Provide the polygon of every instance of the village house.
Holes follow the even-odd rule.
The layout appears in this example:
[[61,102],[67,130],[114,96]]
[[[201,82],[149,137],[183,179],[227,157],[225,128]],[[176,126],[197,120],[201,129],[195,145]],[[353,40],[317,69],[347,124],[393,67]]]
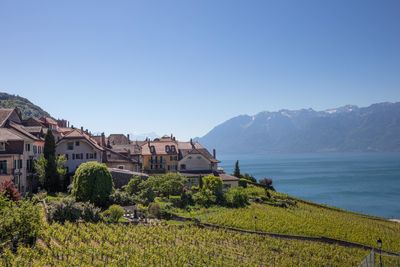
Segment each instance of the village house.
[[96,140],[91,137],[88,132],[84,131],[83,132],[83,128],[79,129],[73,129],[69,132],[64,135],[56,144],[56,152],[57,156],[64,155],[66,159],[66,163],[67,173],[71,174],[75,172],[79,165],[85,162],[92,161],[103,162],[103,156],[104,148],[97,144]]
[[10,180],[14,182],[20,192],[23,194],[32,190],[36,185],[36,179],[34,171],[34,161],[39,157],[43,150],[44,140],[39,136],[32,135],[22,124],[22,119],[21,114],[18,109],[0,109],[0,181]]
[[143,171],[147,173],[154,173],[177,172],[178,170],[179,158],[178,143],[174,137],[165,135],[164,137],[154,139],[153,141],[147,140],[141,147],[142,154],[143,160]]
[[216,158],[216,152],[214,149],[212,154],[200,144],[191,140],[188,142],[177,141],[175,137],[166,135],[160,138],[157,138],[152,141],[148,140],[142,144],[143,168],[144,173],[153,174],[171,172],[178,172],[187,177],[189,187],[194,186],[198,186],[202,177],[209,175],[219,176],[224,184],[224,188],[226,188],[238,186],[239,179],[233,176],[227,174],[222,171],[218,170],[218,165],[219,161]]

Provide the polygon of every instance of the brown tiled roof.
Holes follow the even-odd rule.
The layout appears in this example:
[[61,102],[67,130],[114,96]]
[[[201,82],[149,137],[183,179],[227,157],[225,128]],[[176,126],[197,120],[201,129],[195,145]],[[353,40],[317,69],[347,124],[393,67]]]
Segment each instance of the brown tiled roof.
[[0,109],[0,125],[1,127],[4,126],[4,125],[6,121],[10,116],[11,114],[14,110],[15,109]]
[[90,144],[94,147],[102,151],[105,150],[101,146],[97,144],[97,142],[88,135],[80,130],[76,129],[74,129],[68,133],[63,137],[60,139],[58,143],[64,141],[62,140],[75,139],[84,139]]
[[11,130],[7,128],[0,128],[0,141],[4,142],[5,141],[11,141],[20,140],[24,140],[23,138],[16,134]]
[[40,133],[44,128],[41,126],[24,126],[24,129],[30,133]]
[[45,123],[49,124],[58,125],[57,123],[58,122],[53,119],[54,118],[48,117],[41,117],[40,120]]
[[[113,149],[106,148],[105,149],[107,153],[107,159],[106,157],[107,162],[126,162],[137,163],[139,162],[135,159],[130,158],[123,155],[112,150]],[[112,158],[114,159],[109,158],[108,153],[111,153],[119,158],[116,159]]]
[[109,140],[111,145],[125,145],[130,143],[127,137],[128,136],[126,136],[122,134],[110,134],[109,138],[108,136],[108,140]]
[[122,145],[112,145],[111,149],[116,152],[119,153],[128,153],[129,150],[131,155],[136,155],[141,154],[142,147],[134,142],[130,143],[132,144]]
[[21,134],[22,134],[27,137],[33,140],[40,140],[40,139],[30,133],[26,130],[24,126],[21,125],[10,121],[8,125],[9,125],[10,128],[15,130]]
[[24,119],[22,123],[25,127],[32,126],[42,126],[42,127],[44,126],[43,122],[36,118],[32,117],[29,118],[25,120]]
[[184,157],[189,154],[200,154],[204,156],[207,159],[212,162],[218,163],[219,161],[212,156],[207,149],[203,147],[200,143],[193,142],[193,146],[191,142],[178,142],[178,146],[182,157]]

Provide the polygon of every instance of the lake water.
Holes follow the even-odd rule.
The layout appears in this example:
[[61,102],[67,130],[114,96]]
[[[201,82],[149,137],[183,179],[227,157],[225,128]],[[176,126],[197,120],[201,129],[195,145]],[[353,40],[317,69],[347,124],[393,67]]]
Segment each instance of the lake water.
[[391,218],[400,218],[400,153],[395,153],[331,153],[327,154],[280,154],[258,155],[219,155],[218,159],[222,161],[220,165],[227,172],[232,173],[235,161],[239,160],[242,173],[250,173],[258,179],[264,177],[269,177],[273,179],[273,184],[277,191],[284,192],[288,194],[312,201],[367,214]]

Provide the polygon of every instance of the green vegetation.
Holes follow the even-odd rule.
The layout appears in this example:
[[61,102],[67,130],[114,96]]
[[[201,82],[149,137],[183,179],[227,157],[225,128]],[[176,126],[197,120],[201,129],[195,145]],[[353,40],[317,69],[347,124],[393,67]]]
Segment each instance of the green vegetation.
[[34,117],[39,118],[44,116],[45,117],[50,117],[50,115],[45,111],[38,106],[37,106],[32,103],[27,99],[19,96],[17,95],[11,95],[6,93],[0,92],[0,108],[14,108],[16,107],[21,111],[23,119],[29,118],[30,117]]
[[356,266],[368,252],[361,250],[311,242],[283,240],[249,234],[244,234],[219,230],[204,229],[189,225],[129,226],[114,224],[110,225],[102,224],[68,224],[63,225],[53,224],[43,233],[35,248],[20,247],[17,253],[13,254],[7,251],[2,256],[0,264],[11,266],[151,266],[267,266]]
[[40,232],[41,228],[41,219],[39,211],[39,208],[29,201],[21,200],[16,202],[8,199],[1,195],[0,196],[0,251],[14,243],[22,243],[32,245],[36,240],[36,238]]
[[383,249],[394,251],[400,251],[400,224],[388,221],[368,218],[360,215],[307,204],[298,202],[297,204],[286,208],[271,205],[254,203],[245,208],[233,209],[222,207],[214,207],[206,209],[193,210],[189,212],[180,210],[177,214],[197,218],[203,222],[207,222],[221,225],[246,229],[277,233],[312,236],[324,236],[364,244],[372,246],[376,246],[376,240],[380,237],[383,241]]
[[64,167],[66,160],[63,155],[58,157],[55,156],[55,140],[52,131],[48,131],[45,137],[45,141],[43,153],[35,162],[35,169],[38,175],[39,181],[40,183],[47,191],[52,193],[62,191],[64,190],[63,186],[66,173],[66,168]]
[[118,222],[122,217],[124,213],[124,209],[121,206],[117,205],[113,204],[115,205],[111,205],[107,210],[103,212],[103,215],[105,219],[105,221],[109,222],[114,223]]
[[81,201],[85,202],[88,201],[98,206],[103,207],[107,205],[113,190],[113,183],[111,174],[107,168],[105,164],[101,164],[96,162],[87,162],[80,165],[76,171],[73,179],[72,188],[72,194],[76,199],[77,201]]

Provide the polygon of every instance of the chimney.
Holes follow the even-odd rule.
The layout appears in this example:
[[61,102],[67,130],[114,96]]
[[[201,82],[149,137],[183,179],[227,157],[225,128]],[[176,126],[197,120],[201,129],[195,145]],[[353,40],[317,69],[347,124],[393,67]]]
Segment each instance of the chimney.
[[213,156],[215,160],[216,158],[216,149],[213,149]]
[[150,147],[150,141],[148,139],[148,147]]
[[101,137],[101,146],[104,147],[105,147],[106,143],[105,139],[105,135],[104,132],[102,132]]
[[193,149],[195,148],[195,146],[191,137],[190,142],[190,143]]
[[69,120],[68,122],[67,120],[67,126],[69,129],[70,124]]
[[83,126],[81,126],[81,132],[83,132]]
[[127,134],[127,137],[129,143],[130,141],[130,134]]

